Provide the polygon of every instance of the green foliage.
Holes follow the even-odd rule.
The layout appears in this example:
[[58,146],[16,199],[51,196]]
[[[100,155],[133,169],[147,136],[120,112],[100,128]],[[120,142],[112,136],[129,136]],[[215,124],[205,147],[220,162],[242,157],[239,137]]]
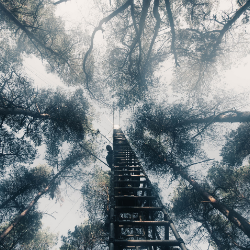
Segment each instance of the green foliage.
[[105,242],[106,238],[102,223],[98,221],[88,224],[81,224],[80,226],[76,226],[74,231],[73,232],[69,231],[67,237],[63,236],[62,237],[62,241],[63,243],[59,250],[75,250],[79,249],[92,250],[107,249],[107,246]]
[[232,165],[230,166],[236,165],[238,166],[242,164],[242,162],[245,158],[247,156],[250,154],[249,140],[250,138],[250,127],[249,123],[247,123],[240,125],[237,129],[237,130],[232,131],[226,139],[226,142],[221,151],[221,156],[223,157],[223,161],[227,164]]
[[14,134],[8,130],[4,128],[3,128],[1,129],[0,130],[0,137],[1,135],[0,144],[0,151],[1,149],[0,158],[0,172],[3,173],[5,172],[7,167],[8,168],[20,163],[26,164],[25,163],[31,164],[33,161],[36,155],[36,150],[29,141],[24,138],[21,138]]
[[[35,237],[35,232],[38,232],[42,225],[41,221],[42,217],[42,214],[33,210],[26,216],[22,219],[20,223],[15,226],[13,230],[4,238],[2,242],[0,242],[0,249],[13,249],[17,244],[19,245],[26,244],[33,240]],[[9,225],[9,223],[3,223],[0,225],[1,229],[1,234]]]
[[30,170],[24,167],[19,168],[8,174],[8,178],[1,179],[0,186],[0,206],[1,222],[10,220],[14,214],[18,213],[23,212],[24,208],[33,200],[34,196],[48,185],[51,175],[52,168],[45,165],[40,165]]
[[[209,202],[205,201],[200,194],[195,191],[192,187],[188,186],[183,182],[180,182],[179,186],[175,191],[175,195],[172,201],[172,211],[180,222],[181,228],[185,234],[189,229],[189,238],[191,238],[194,243],[202,232],[202,230],[193,231],[192,226],[194,222],[204,228],[206,237],[213,242],[215,249],[223,250],[224,249],[232,249],[247,248],[250,244],[249,239],[245,236],[236,228],[234,224],[229,221],[215,209]],[[238,168],[220,165],[215,165],[209,169],[206,180],[202,185],[205,190],[210,193],[219,201],[228,207],[238,211],[249,221],[250,202],[249,204],[249,166]]]
[[149,103],[150,104],[145,104],[135,112],[131,120],[131,123],[135,123],[131,126],[129,133],[130,140],[136,145],[140,153],[150,166],[150,168],[155,168],[159,169],[161,165],[166,165],[175,162],[183,162],[188,163],[194,155],[199,155],[201,151],[199,147],[201,143],[197,140],[192,138],[194,134],[194,125],[185,125],[185,121],[195,116],[188,110],[179,105],[168,106],[166,109],[162,104],[162,106]]
[[204,242],[207,240],[212,243],[211,245],[216,249],[222,250],[223,249],[232,249],[233,244],[229,243],[237,239],[237,237],[235,234],[235,227],[212,207],[212,206],[209,202],[205,202],[201,195],[197,193],[194,189],[185,185],[184,183],[180,183],[179,187],[175,191],[175,195],[172,201],[172,212],[175,214],[176,222],[178,219],[180,227],[179,228],[181,233],[188,235],[187,239],[190,243],[194,244],[198,243],[200,237],[202,237]]
[[37,249],[42,250],[46,250],[51,249],[57,244],[58,236],[59,235],[54,234],[49,231],[49,228],[45,228],[47,229],[41,229],[37,232],[36,232],[34,237],[33,239],[22,244],[18,244],[18,246],[14,249],[21,250],[35,250]]
[[[49,0],[38,0],[29,0],[7,1],[3,0],[2,3],[9,13],[8,15],[3,9],[0,13],[0,26],[8,29],[11,33],[9,34],[15,41],[18,45],[18,49],[28,54],[35,55],[43,60],[47,61],[47,67],[48,71],[56,73],[60,76],[60,78],[68,84],[76,85],[83,81],[85,77],[82,71],[81,62],[81,53],[79,51],[86,42],[86,38],[89,34],[83,34],[78,30],[65,31],[63,19],[55,15],[56,6]],[[13,22],[13,17],[17,21]]]
[[88,111],[89,105],[81,89],[77,89],[74,93],[66,93],[58,89],[56,92],[51,90],[35,90],[32,80],[26,77],[22,68],[20,50],[16,47],[14,39],[5,38],[8,42],[12,41],[13,46],[0,44],[0,52],[3,58],[0,63],[0,74],[1,78],[0,87],[1,91],[0,96],[0,133],[1,137],[0,142],[0,171],[4,172],[9,165],[20,162],[31,164],[36,156],[36,147],[45,143],[47,146],[47,154],[54,157],[58,155],[63,142],[75,142],[84,140],[86,134],[89,129],[90,125],[88,117]]
[[246,218],[249,218],[250,206],[249,186],[250,184],[250,172],[249,165],[238,167],[239,168],[223,165],[215,165],[209,169],[208,174],[208,178],[214,190],[213,192],[218,195],[221,201],[226,204],[230,207],[240,209]]
[[95,169],[95,171],[92,177],[87,180],[82,187],[81,191],[83,196],[84,204],[85,209],[88,213],[90,223],[91,223],[97,219],[98,219],[104,222],[107,217],[108,213],[109,195],[109,178],[110,180],[108,173],[103,171],[99,169]]
[[91,174],[89,174],[89,178],[87,178],[83,185],[81,190],[83,198],[84,204],[84,210],[88,212],[88,222],[75,227],[75,229],[73,232],[69,231],[67,236],[62,236],[63,245],[59,248],[62,250],[71,249],[71,250],[78,249],[107,249],[108,231],[106,224],[108,218],[109,202],[109,181],[110,177],[107,172],[104,172],[98,168]]

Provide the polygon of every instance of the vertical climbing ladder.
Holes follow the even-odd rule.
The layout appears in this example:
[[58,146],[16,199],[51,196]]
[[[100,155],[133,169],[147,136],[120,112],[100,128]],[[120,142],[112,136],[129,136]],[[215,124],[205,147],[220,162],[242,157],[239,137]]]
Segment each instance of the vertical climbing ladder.
[[114,151],[114,163],[111,172],[110,205],[110,227],[109,250],[126,250],[131,249],[142,250],[163,250],[178,249],[187,250],[167,212],[157,194],[152,187],[151,183],[140,164],[124,135],[121,129],[114,129],[113,147]]

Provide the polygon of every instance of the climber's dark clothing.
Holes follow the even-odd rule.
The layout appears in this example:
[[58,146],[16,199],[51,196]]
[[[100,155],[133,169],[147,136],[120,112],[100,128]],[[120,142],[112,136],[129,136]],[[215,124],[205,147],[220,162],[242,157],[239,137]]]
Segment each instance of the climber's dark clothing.
[[108,155],[106,156],[106,160],[110,168],[112,167],[113,161],[113,151],[111,146],[109,145],[107,145],[106,148],[108,152]]

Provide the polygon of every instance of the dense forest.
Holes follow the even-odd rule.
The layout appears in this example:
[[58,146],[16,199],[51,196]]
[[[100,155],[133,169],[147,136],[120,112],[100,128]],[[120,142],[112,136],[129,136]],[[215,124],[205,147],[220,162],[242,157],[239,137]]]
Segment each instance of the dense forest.
[[[80,16],[76,26],[67,24],[73,16],[66,20],[59,10],[63,7],[69,10],[71,5],[89,1],[71,0],[0,0],[0,174],[0,249],[52,249],[60,239],[58,235],[42,227],[43,212],[38,205],[41,196],[54,200],[60,199],[60,190],[76,186],[82,192],[83,212],[89,215],[88,221],[79,222],[74,231],[69,231],[67,236],[62,236],[60,249],[107,249],[108,232],[105,222],[106,211],[108,204],[108,192],[109,174],[100,168],[105,165],[102,147],[109,142],[106,134],[94,124],[103,123],[99,110],[119,111],[122,128],[153,182],[160,179],[155,185],[188,249],[213,249],[218,250],[237,249],[250,250],[250,171],[248,158],[250,154],[250,117],[249,86],[241,86],[242,76],[238,75],[238,82],[224,82],[226,74],[243,63],[249,66],[250,12],[250,0],[108,0],[95,0],[90,4],[93,15]],[[27,72],[25,62],[26,58],[35,58],[41,61],[48,72],[57,76],[66,88],[40,88]],[[45,164],[36,164],[42,146]],[[102,37],[101,43],[96,38]]]

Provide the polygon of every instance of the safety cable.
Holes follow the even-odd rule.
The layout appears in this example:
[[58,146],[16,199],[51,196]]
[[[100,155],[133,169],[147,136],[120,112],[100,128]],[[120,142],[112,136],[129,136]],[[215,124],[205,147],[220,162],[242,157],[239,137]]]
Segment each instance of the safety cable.
[[89,150],[84,147],[80,142],[79,145],[79,146],[93,156],[107,166],[110,166],[108,164],[103,161],[94,154]]
[[53,233],[58,227],[67,216],[78,202],[81,198],[82,200],[82,197],[80,197],[74,204],[66,214],[61,220],[56,227],[57,228],[53,228],[55,229],[51,232]]

